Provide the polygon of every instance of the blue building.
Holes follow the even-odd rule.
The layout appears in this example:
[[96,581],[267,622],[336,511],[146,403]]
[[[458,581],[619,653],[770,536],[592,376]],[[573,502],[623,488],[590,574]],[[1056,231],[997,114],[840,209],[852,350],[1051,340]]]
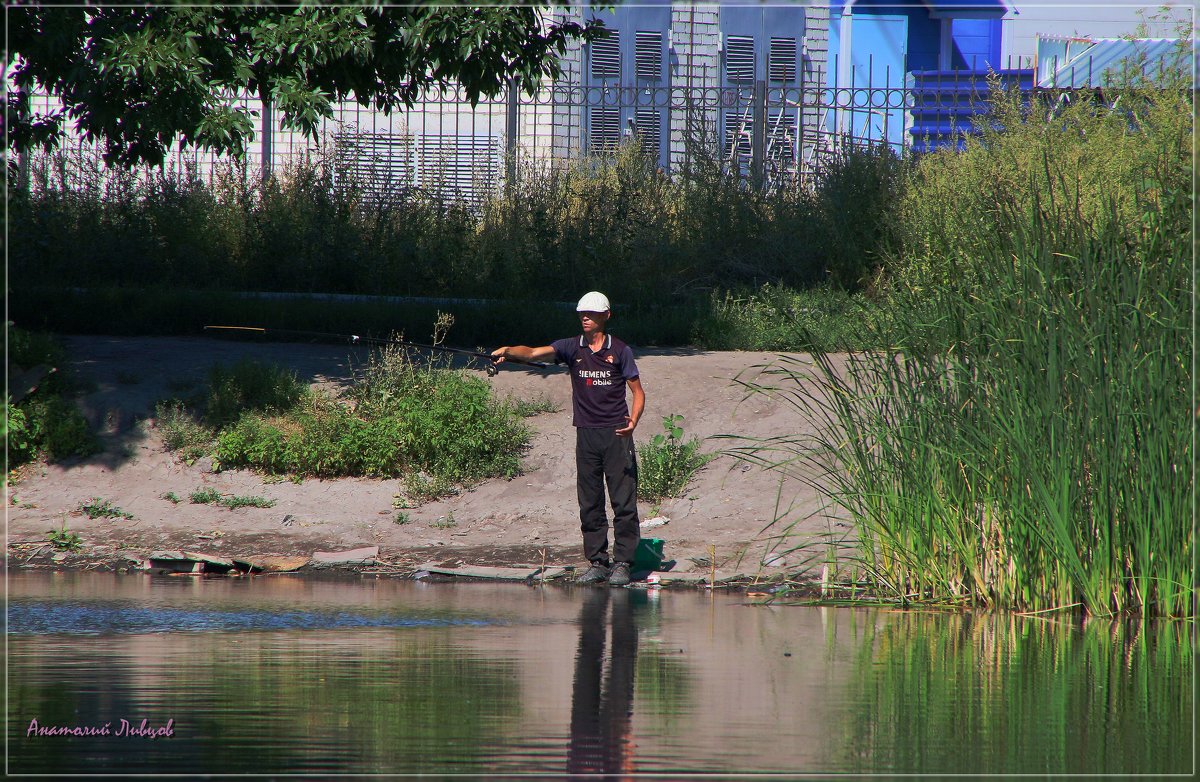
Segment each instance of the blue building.
[[[762,133],[765,158],[774,159],[780,168],[794,168],[805,139],[817,135],[817,111],[804,112],[801,92],[820,88],[826,57],[828,7],[805,2],[781,3],[673,3],[668,0],[640,0],[636,3],[583,8],[581,17],[603,20],[611,35],[583,46],[579,78],[584,97],[581,124],[584,151],[594,152],[613,147],[624,137],[635,133],[664,170],[675,170],[687,153],[691,121],[701,115],[714,143],[733,164],[751,156],[754,133]],[[772,107],[756,119],[751,98],[767,88],[773,91]],[[756,130],[756,120],[767,127]]]
[[836,0],[830,7],[829,34],[830,66],[825,80],[837,107],[825,120],[826,128],[860,142],[886,142],[899,152],[911,124],[906,111],[906,92],[912,72],[965,70],[985,73],[988,68],[1001,70],[1002,20],[1009,9],[1004,0],[925,0],[917,4],[899,5],[893,0]]

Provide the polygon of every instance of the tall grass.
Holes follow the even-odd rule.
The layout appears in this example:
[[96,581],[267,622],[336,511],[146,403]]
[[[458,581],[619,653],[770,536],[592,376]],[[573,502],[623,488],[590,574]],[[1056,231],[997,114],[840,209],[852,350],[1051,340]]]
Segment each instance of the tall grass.
[[[1084,95],[1066,116],[1036,102],[1025,110],[1010,97],[997,108],[1003,130],[993,129],[961,155],[932,155],[918,165],[908,200],[927,199],[929,212],[948,216],[947,225],[986,227],[967,244],[909,245],[909,256],[897,258],[891,296],[894,310],[910,316],[892,323],[891,348],[839,358],[817,351],[812,367],[780,362],[751,388],[783,395],[820,429],[813,438],[789,437],[747,445],[746,454],[790,468],[799,463],[815,468],[816,482],[856,521],[857,551],[841,560],[850,576],[901,600],[965,603],[1033,611],[1080,607],[1092,614],[1184,615],[1193,612],[1191,345],[1191,93],[1185,88],[1139,88],[1124,91],[1119,113],[1089,102]],[[955,186],[986,189],[975,199],[942,189],[944,170],[985,171],[998,167],[1019,171],[1015,180],[961,178]],[[1084,159],[1111,174],[1101,195],[1081,181]]]
[[[642,304],[682,301],[715,289],[771,283],[802,287],[825,281],[855,289],[879,263],[875,240],[891,232],[885,212],[902,167],[887,152],[847,151],[813,189],[780,188],[758,193],[720,166],[692,167],[687,175],[667,177],[632,143],[613,154],[551,164],[520,160],[513,181],[471,203],[401,181],[385,193],[372,192],[342,169],[330,143],[319,155],[292,162],[265,183],[243,165],[226,165],[207,183],[193,170],[107,174],[81,152],[59,152],[34,159],[29,191],[10,190],[10,276],[13,288],[130,286],[235,291],[254,290],[560,301],[589,289],[603,289],[620,302]],[[847,223],[847,204],[858,205],[853,225]]]

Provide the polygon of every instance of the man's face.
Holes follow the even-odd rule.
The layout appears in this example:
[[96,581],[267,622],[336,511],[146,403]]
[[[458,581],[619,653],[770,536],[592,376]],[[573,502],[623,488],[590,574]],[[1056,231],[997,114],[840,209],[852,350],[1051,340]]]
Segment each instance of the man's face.
[[603,329],[610,316],[610,312],[593,312],[586,311],[578,313],[584,334],[592,334]]

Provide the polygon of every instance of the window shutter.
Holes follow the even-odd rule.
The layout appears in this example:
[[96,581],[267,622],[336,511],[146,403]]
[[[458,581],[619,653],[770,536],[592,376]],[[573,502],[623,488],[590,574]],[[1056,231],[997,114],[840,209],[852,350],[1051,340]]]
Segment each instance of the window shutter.
[[755,43],[753,37],[729,35],[726,40],[726,77],[728,81],[741,82],[753,82],[755,78]]
[[770,38],[769,56],[769,80],[773,82],[792,82],[796,81],[797,42],[795,38],[786,37],[780,38]]
[[663,35],[661,31],[637,31],[635,35],[635,70],[637,79],[652,80],[662,80],[662,61]]
[[593,81],[614,80],[620,80],[620,43],[618,30],[610,30],[609,35],[604,38],[590,41],[591,63],[591,77]]
[[658,109],[651,107],[638,107],[636,114],[636,124],[637,132],[642,151],[657,162],[660,156],[661,126],[661,115]]
[[615,151],[620,142],[620,108],[616,106],[592,106],[590,110],[589,133],[589,151],[602,153]]

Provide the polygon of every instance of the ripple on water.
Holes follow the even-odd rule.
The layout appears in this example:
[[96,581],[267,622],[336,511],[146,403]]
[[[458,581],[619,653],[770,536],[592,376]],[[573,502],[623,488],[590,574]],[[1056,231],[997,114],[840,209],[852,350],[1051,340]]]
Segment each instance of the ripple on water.
[[99,635],[104,634],[265,630],[339,630],[363,628],[486,626],[501,623],[495,620],[475,617],[427,615],[385,611],[227,610],[196,609],[173,606],[150,607],[131,602],[12,600],[8,607],[8,633],[40,635],[51,634]]

